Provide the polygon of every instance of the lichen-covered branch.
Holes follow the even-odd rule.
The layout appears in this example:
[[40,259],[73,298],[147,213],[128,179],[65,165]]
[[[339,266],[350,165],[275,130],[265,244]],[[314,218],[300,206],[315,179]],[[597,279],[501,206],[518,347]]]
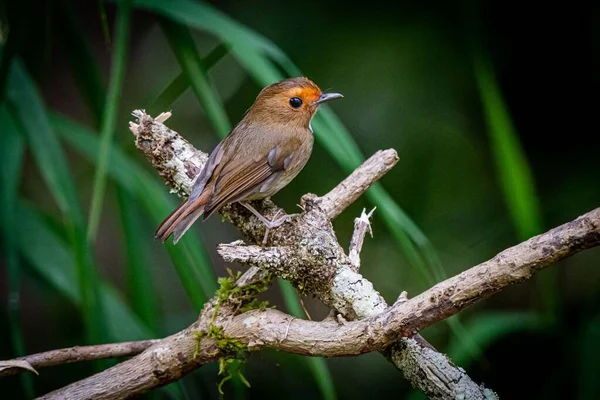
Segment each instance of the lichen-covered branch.
[[[341,314],[347,320],[367,318],[381,313],[387,306],[383,298],[364,277],[354,271],[352,262],[339,244],[331,225],[331,219],[338,215],[396,164],[398,157],[394,149],[377,152],[360,166],[348,177],[323,197],[308,194],[303,196],[301,202],[304,212],[294,216],[286,223],[270,233],[267,245],[271,247],[294,247],[300,256],[296,258],[296,274],[287,274],[285,270],[279,275],[289,280],[303,293],[315,294],[326,304]],[[132,124],[131,129],[135,136],[137,146],[159,172],[167,184],[180,193],[191,186],[191,173],[181,174],[181,170],[197,172],[204,164],[195,164],[196,169],[190,164],[204,156],[172,131],[140,110],[133,113],[138,119],[137,124]],[[444,366],[437,367],[427,364],[430,358],[418,355],[426,348],[411,341],[389,349],[386,354],[400,355],[410,353],[407,357],[425,361],[415,366],[420,370],[410,372],[403,370],[406,377],[422,376],[434,367],[443,370],[453,370],[462,376],[461,382],[471,386],[474,393],[479,387],[463,372],[443,356]],[[260,244],[264,236],[264,225],[243,207],[233,204],[222,209],[221,214],[232,223],[253,243]],[[427,383],[410,380],[413,385],[420,388],[428,395],[439,398],[452,398],[464,389],[434,381]],[[270,200],[255,202],[254,206],[267,218],[272,218],[274,214],[281,211]],[[399,368],[405,368],[395,361],[399,357],[387,357]]]
[[[532,277],[539,270],[586,249],[600,245],[600,207],[572,221],[503,251],[491,259],[467,270],[434,286],[421,294],[410,299],[402,299],[375,316],[359,321],[368,323],[363,326],[355,322],[348,322],[348,326],[360,326],[365,329],[375,330],[384,327],[383,336],[412,336],[415,332],[455,314],[464,308],[493,294],[511,285],[522,282]],[[296,268],[296,262],[287,263],[298,256],[291,249],[278,253],[270,249],[261,249],[256,246],[242,246],[238,244],[231,246],[220,246],[219,251],[225,259],[251,265],[257,263],[272,273],[279,274],[280,270],[288,267],[292,269]],[[354,340],[339,332],[338,338],[349,341]],[[377,336],[370,336],[369,340],[376,342],[384,340]]]

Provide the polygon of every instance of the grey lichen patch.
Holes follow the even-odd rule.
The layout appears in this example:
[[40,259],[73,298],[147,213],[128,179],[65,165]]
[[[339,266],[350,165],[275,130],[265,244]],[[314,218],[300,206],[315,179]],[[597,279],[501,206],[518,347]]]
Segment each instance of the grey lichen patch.
[[141,150],[146,157],[157,170],[171,189],[171,191],[183,197],[187,197],[190,193],[194,178],[203,167],[208,158],[207,154],[197,150],[186,140],[175,132],[143,113],[137,111],[133,113],[138,119],[138,125],[136,137],[136,147]]
[[356,318],[361,319],[377,315],[384,311],[387,306],[384,299],[374,288],[371,282],[362,277],[359,273],[353,272],[351,269],[347,268],[342,270],[335,276],[331,290],[335,295],[332,296],[333,308],[348,316],[356,316]]
[[[175,191],[180,192],[190,193],[196,175],[190,176],[189,172],[192,170],[199,171],[203,168],[208,158],[208,154],[197,151],[187,140],[170,130],[173,135],[166,139],[172,153],[172,157],[166,162],[165,167],[173,170],[175,173],[172,177],[173,182],[176,184]],[[195,165],[195,168],[190,167]]]
[[396,365],[400,366],[406,378],[421,389],[430,399],[448,399],[451,392],[456,400],[460,398],[477,400],[498,399],[497,395],[492,391],[474,383],[462,368],[457,368],[450,362],[446,356],[427,347],[422,347],[413,339],[406,339],[395,344],[387,351],[387,355]]

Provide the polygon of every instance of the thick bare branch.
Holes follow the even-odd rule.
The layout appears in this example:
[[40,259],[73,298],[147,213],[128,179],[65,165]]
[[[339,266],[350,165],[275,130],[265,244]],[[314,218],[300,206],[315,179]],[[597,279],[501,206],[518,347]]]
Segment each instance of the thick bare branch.
[[130,398],[153,388],[161,387],[170,382],[177,380],[190,371],[215,358],[218,353],[214,341],[206,339],[196,357],[194,357],[197,341],[192,331],[197,328],[197,323],[185,330],[161,340],[156,344],[137,356],[80,381],[74,383],[40,397],[40,399],[118,399]]

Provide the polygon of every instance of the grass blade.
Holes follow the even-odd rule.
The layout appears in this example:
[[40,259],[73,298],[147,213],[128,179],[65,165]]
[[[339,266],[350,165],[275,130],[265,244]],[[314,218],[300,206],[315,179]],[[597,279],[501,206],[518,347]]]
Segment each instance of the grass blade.
[[[149,108],[155,114],[168,110],[175,101],[184,94],[184,93],[190,86],[186,74],[182,72],[173,79],[162,92],[158,95]],[[230,50],[222,43],[217,46],[201,60],[201,64],[205,66],[206,70],[208,71],[227,55]]]
[[[479,22],[478,8],[475,2],[465,2],[463,10],[472,57],[472,63],[476,85],[481,102],[490,142],[490,146],[501,190],[519,240],[525,240],[543,231],[543,225],[540,202],[535,189],[535,181],[524,150],[520,143],[518,134],[511,118],[509,109],[504,99],[489,54],[482,43],[483,29]],[[535,278],[537,292],[541,307],[549,320],[554,320],[560,301],[558,297],[558,270],[552,269]]]
[[[330,371],[324,358],[316,357],[304,357],[300,359],[307,363],[310,370],[315,380],[323,398],[327,400],[333,400],[337,399],[337,396],[334,383]],[[304,318],[304,313],[295,290],[289,282],[281,279],[278,279],[279,284],[288,312],[296,318]]]
[[[20,291],[21,267],[12,231],[17,224],[15,211],[17,204],[18,185],[20,181],[24,152],[24,142],[5,107],[0,107],[0,125],[4,131],[0,138],[0,158],[4,164],[0,172],[0,220],[6,267],[8,298],[7,304],[8,322],[15,357],[24,356],[26,353],[21,324]],[[34,398],[34,392],[32,376],[28,374],[21,374],[20,379],[24,394],[26,398]]]
[[101,25],[106,46],[110,46],[111,40],[107,17],[106,13],[106,9],[103,1],[102,0],[98,0],[98,10],[100,18]]
[[192,89],[199,100],[204,110],[206,115],[213,127],[220,137],[224,137],[230,130],[231,126],[228,118],[219,96],[210,83],[207,72],[200,58],[193,38],[187,28],[171,21],[165,19],[161,21],[161,26],[166,37]]
[[106,173],[107,165],[110,160],[110,148],[116,125],[117,112],[125,71],[129,33],[130,13],[130,0],[122,0],[119,5],[116,19],[115,42],[115,51],[112,58],[111,75],[102,122],[101,135],[102,139],[99,151],[100,155],[94,179],[94,184],[91,204],[90,208],[87,235],[89,240],[93,242],[96,236],[101,215],[106,182]]
[[[60,18],[64,18],[59,24],[59,34],[63,34],[61,38],[66,44],[66,54],[78,88],[86,102],[97,127],[101,126],[106,94],[102,84],[98,65],[92,54],[88,43],[83,35],[72,10],[70,7],[62,7],[57,14]],[[140,233],[132,233],[133,228],[127,229],[130,225],[139,228],[137,219],[133,217],[133,221],[124,221],[126,253],[128,258],[127,268],[130,279],[130,289],[131,298],[135,311],[152,329],[156,335],[158,331],[158,312],[154,301],[153,292],[146,290],[142,290],[143,286],[151,287],[152,280],[149,270],[144,274],[142,268],[151,269],[150,263],[143,256],[143,240],[138,240],[144,236]],[[178,381],[161,389],[173,398],[180,399],[184,398],[182,384]],[[103,3],[100,2],[102,21],[107,39],[105,44],[109,45],[110,39]],[[117,195],[129,196],[121,187],[117,187]],[[128,211],[121,209],[121,213],[129,215]],[[157,397],[160,393],[154,393],[151,398]]]
[[78,285],[82,300],[81,304],[89,342],[98,343],[106,340],[104,320],[95,282],[97,274],[91,250],[86,240],[83,214],[77,197],[75,184],[64,154],[56,136],[49,123],[41,97],[36,87],[21,65],[19,61],[15,61],[12,66],[9,77],[8,88],[8,100],[9,109],[15,120],[19,129],[26,137],[39,170],[64,217],[73,252],[77,261]]
[[155,331],[157,331],[158,325],[158,311],[154,295],[155,294],[154,283],[152,277],[152,264],[149,258],[146,243],[143,239],[147,233],[137,212],[136,201],[132,195],[127,191],[119,186],[117,193],[123,231],[124,232],[126,256],[127,260],[127,281],[129,292],[129,298],[135,312],[145,323]]
[[[508,108],[504,100],[488,55],[482,52],[475,55],[473,61],[473,66],[476,80],[488,129],[491,149],[502,192],[513,224],[520,240],[525,240],[543,231],[540,202],[535,189],[535,181],[524,151],[519,141],[518,134],[512,122]],[[556,269],[547,271],[535,279],[537,294],[533,301],[539,304],[549,321],[554,320],[560,303],[558,281],[560,272]]]
[[489,59],[482,56],[476,56],[474,60],[474,71],[491,142],[491,148],[500,182],[501,188],[510,213],[520,239],[525,240],[541,232],[542,228],[541,215],[539,203],[536,193],[533,175],[529,166],[524,152],[519,142],[518,135],[511,120],[510,115],[499,88]]
[[41,173],[49,188],[59,208],[64,214],[71,215],[77,225],[81,225],[83,221],[83,215],[80,209],[73,178],[71,177],[70,170],[66,162],[66,158],[48,122],[44,105],[40,93],[20,62],[15,60],[9,74],[8,91],[9,109],[21,131],[26,134],[32,151]]
[[167,3],[161,0],[135,0],[133,4],[137,7],[151,10],[187,27],[201,29],[217,36],[229,47],[238,60],[246,69],[250,73],[259,80],[273,82],[280,79],[273,79],[274,76],[282,77],[277,68],[261,53],[268,47],[274,52],[279,51],[271,42],[235,21],[208,4],[187,0],[173,0]]
[[[49,228],[37,212],[31,208],[19,204],[16,212],[20,217],[20,223],[15,233],[18,249],[31,268],[50,286],[76,305],[80,307],[83,301],[77,287],[77,270],[75,258],[71,253],[70,249],[59,237],[56,232]],[[100,279],[96,281],[102,307],[110,317],[106,324],[107,336],[103,341],[123,341],[140,340],[157,337],[132,310],[127,307],[120,297],[117,290],[105,281]],[[182,399],[181,387],[170,385],[163,389],[173,398]],[[30,251],[33,247],[37,251]]]

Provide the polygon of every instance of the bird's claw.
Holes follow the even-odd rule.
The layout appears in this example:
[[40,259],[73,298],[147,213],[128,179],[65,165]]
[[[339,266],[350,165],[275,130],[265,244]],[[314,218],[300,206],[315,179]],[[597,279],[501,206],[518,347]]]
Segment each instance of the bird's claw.
[[273,217],[271,221],[266,220],[262,222],[264,223],[266,227],[265,234],[262,243],[263,247],[266,244],[270,230],[276,228],[280,226],[291,218],[291,216],[286,214],[278,218],[278,216],[281,212],[283,210],[278,210],[274,216]]

